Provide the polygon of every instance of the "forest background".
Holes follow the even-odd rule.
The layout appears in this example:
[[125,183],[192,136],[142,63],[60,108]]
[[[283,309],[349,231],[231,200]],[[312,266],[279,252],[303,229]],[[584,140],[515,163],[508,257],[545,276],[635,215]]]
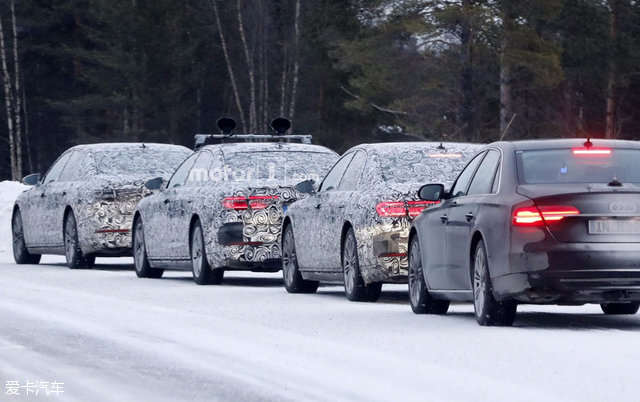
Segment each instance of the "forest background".
[[0,0],[0,55],[4,104],[0,111],[0,179],[18,179],[31,172],[44,172],[60,153],[74,144],[121,141],[165,142],[193,146],[193,134],[215,132],[215,120],[223,115],[235,118],[240,132],[267,133],[270,119],[279,115],[293,120],[293,133],[313,134],[315,142],[341,152],[360,142],[415,140],[488,142],[502,139],[585,137],[640,139],[640,0],[123,0]]

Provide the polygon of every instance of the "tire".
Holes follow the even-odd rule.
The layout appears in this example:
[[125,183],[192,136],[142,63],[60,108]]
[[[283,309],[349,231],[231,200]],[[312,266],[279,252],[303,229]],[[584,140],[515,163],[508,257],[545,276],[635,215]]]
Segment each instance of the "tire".
[[357,253],[357,243],[353,229],[349,227],[343,241],[342,248],[342,263],[345,294],[348,300],[362,302],[374,302],[378,300],[381,293],[382,283],[376,282],[365,286],[359,267],[359,261]]
[[38,264],[41,259],[41,254],[32,254],[27,250],[24,235],[24,229],[20,210],[17,208],[13,215],[12,220],[13,253],[16,264]]
[[200,285],[221,284],[224,274],[224,270],[220,269],[212,270],[207,259],[204,239],[204,235],[201,222],[197,220],[192,230],[191,237],[191,243],[190,248],[191,254],[192,272],[195,283]]
[[147,256],[143,224],[141,219],[137,219],[134,226],[134,230],[132,242],[135,271],[138,278],[161,278],[164,272],[164,269],[155,269],[151,267]]
[[73,212],[69,212],[64,222],[64,235],[65,255],[67,264],[70,269],[83,269],[92,267],[96,257],[90,256],[84,257],[79,245],[77,227],[76,221]]
[[283,282],[288,293],[314,293],[318,290],[319,282],[317,281],[310,281],[303,278],[299,270],[297,259],[294,235],[291,225],[287,225],[284,230],[282,249],[282,262]]
[[421,252],[418,237],[414,236],[410,242],[409,251],[409,279],[408,283],[410,300],[412,311],[416,314],[437,314],[441,315],[446,314],[450,305],[450,301],[446,300],[439,300],[432,297],[427,288],[423,270]]
[[473,261],[473,292],[475,316],[478,323],[482,326],[511,326],[515,319],[517,308],[517,303],[512,300],[498,302],[493,295],[493,290],[485,246],[483,240],[480,240],[476,246]]
[[632,315],[637,313],[640,307],[640,302],[630,302],[626,303],[605,303],[601,304],[601,308],[603,312],[607,315]]

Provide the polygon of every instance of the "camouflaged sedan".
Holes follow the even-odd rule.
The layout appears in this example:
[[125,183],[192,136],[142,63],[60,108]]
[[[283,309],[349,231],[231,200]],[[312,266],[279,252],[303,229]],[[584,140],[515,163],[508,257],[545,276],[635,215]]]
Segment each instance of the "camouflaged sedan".
[[[283,212],[288,205],[304,196],[294,188],[295,184],[308,179],[320,180],[339,157],[336,153],[324,147],[299,143],[277,142],[241,142],[199,146],[199,150],[185,161],[176,171],[164,189],[140,201],[134,219],[134,261],[138,277],[161,277],[164,269],[178,269],[191,270],[196,283],[200,285],[221,283],[225,270],[242,270],[275,272],[281,269],[280,234]],[[243,136],[252,141],[272,140],[274,136],[259,136],[248,134]],[[233,135],[221,136],[223,140],[234,141]],[[148,185],[155,189],[157,181]],[[285,136],[283,142],[294,136]]]
[[32,187],[21,194],[16,200],[12,218],[13,250],[16,264],[34,264],[39,262],[42,254],[64,254],[69,268],[87,268],[94,264],[96,256],[114,256],[131,255],[131,230],[134,210],[139,200],[151,192],[143,184],[150,179],[157,176],[168,178],[175,169],[192,151],[182,146],[134,143],[112,143],[108,144],[79,145],[69,149],[58,158],[43,178],[38,174],[29,175],[22,181]]
[[283,225],[283,273],[286,290],[292,293],[316,291],[319,281],[344,283],[346,297],[353,301],[376,301],[380,295],[382,283],[407,283],[407,242],[411,220],[431,204],[417,198],[417,191],[426,178],[437,178],[445,182],[452,182],[468,160],[480,150],[482,146],[474,144],[418,142],[414,143],[390,143],[361,145],[348,150],[327,175],[317,190],[308,183],[307,188],[311,196],[295,203],[288,209]]

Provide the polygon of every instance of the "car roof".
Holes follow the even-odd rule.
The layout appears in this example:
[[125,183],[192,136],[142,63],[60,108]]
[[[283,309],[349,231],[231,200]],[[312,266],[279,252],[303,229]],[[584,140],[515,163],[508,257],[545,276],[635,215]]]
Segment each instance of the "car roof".
[[488,145],[502,148],[503,150],[510,149],[516,151],[549,149],[562,148],[583,147],[588,139],[591,143],[593,147],[624,148],[640,148],[640,142],[635,141],[592,138],[574,138],[568,139],[564,139],[543,139],[531,140],[495,142]]
[[207,145],[200,148],[200,150],[208,150],[219,149],[224,153],[253,152],[280,151],[303,152],[315,152],[335,154],[335,152],[325,147],[317,145],[295,143],[275,142],[266,142],[252,143],[231,143]]
[[383,154],[400,152],[405,149],[432,149],[435,151],[442,151],[442,147],[444,147],[444,151],[451,150],[459,151],[463,149],[469,149],[475,151],[477,151],[487,146],[485,144],[458,142],[421,141],[414,142],[399,142],[371,143],[361,144],[350,149],[353,150],[358,149],[362,149],[366,151],[374,151]]
[[91,153],[105,151],[118,151],[136,149],[145,148],[157,150],[164,150],[168,151],[173,150],[185,150],[191,152],[187,147],[179,145],[152,143],[143,143],[139,142],[135,143],[126,143],[122,142],[120,143],[101,143],[77,145],[69,149],[72,150],[79,150],[86,151]]

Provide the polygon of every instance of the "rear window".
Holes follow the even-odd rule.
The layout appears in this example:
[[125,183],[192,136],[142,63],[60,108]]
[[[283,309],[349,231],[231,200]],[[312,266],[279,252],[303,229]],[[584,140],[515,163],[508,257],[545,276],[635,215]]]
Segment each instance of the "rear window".
[[615,179],[623,183],[640,183],[640,150],[630,149],[605,149],[601,152],[596,151],[586,152],[582,149],[546,149],[544,150],[519,151],[516,154],[519,182],[523,184],[598,183],[608,183]]
[[226,180],[235,181],[251,181],[255,180],[262,181],[295,182],[312,179],[319,182],[338,159],[337,154],[316,152],[268,151],[262,152],[238,152],[225,155],[226,171],[220,173],[224,175]]
[[430,147],[410,149],[404,148],[390,149],[378,152],[380,165],[386,182],[411,183],[418,181],[444,182],[448,183],[453,182],[459,173],[481,147],[470,147],[466,149],[449,149],[442,151]]

